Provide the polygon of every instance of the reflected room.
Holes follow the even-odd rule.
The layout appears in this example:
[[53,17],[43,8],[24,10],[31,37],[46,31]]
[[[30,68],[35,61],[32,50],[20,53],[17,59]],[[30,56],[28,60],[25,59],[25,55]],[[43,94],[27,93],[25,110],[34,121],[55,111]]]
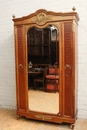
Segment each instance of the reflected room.
[[59,40],[58,35],[59,37],[59,31],[57,27],[53,25],[50,25],[46,27],[41,29],[36,27],[29,28],[27,32],[27,49],[28,55],[27,53],[28,69],[28,106],[30,111],[42,112],[45,113],[58,114],[59,110]]

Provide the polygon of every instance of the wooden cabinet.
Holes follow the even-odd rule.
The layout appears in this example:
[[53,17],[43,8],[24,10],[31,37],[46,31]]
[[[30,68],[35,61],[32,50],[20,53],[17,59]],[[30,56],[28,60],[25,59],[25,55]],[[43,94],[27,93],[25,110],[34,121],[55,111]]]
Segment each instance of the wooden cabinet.
[[[24,116],[28,118],[33,119],[51,122],[61,123],[64,122],[72,124],[76,122],[75,121],[77,116],[77,97],[76,99],[77,93],[77,76],[78,72],[77,65],[77,57],[78,53],[77,48],[77,30],[78,22],[79,18],[77,13],[72,11],[73,12],[57,13],[49,11],[47,11],[43,9],[39,10],[34,13],[24,17],[18,18],[13,18],[14,23],[15,41],[15,49],[16,69],[16,79],[17,99],[17,115],[20,116]],[[36,63],[38,62],[40,63],[44,63],[48,64],[52,63],[53,65],[56,60],[58,62],[59,70],[59,90],[58,95],[59,95],[58,99],[59,105],[58,112],[55,114],[52,113],[32,110],[29,107],[30,103],[28,100],[29,96],[28,95],[29,88],[28,90],[28,64],[29,60],[31,60]],[[52,27],[56,27],[58,31],[56,33],[56,30],[51,28],[51,29],[48,28],[52,26]],[[51,101],[53,100],[51,97]]]

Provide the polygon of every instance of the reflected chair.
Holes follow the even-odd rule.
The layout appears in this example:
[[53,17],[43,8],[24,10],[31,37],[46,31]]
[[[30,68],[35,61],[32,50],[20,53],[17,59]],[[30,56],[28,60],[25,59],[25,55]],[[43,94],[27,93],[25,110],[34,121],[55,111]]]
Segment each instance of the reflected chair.
[[58,89],[59,85],[58,87],[59,83],[59,68],[56,66],[50,66],[49,69],[48,75],[46,75],[46,91],[53,91],[57,92],[59,88]]
[[45,86],[45,81],[47,73],[47,67],[46,67],[42,70],[40,71],[42,71],[42,75],[36,76],[34,79],[34,89],[36,90],[37,85],[36,87],[37,84],[37,82],[39,86],[39,83],[43,83],[42,84],[43,89]]

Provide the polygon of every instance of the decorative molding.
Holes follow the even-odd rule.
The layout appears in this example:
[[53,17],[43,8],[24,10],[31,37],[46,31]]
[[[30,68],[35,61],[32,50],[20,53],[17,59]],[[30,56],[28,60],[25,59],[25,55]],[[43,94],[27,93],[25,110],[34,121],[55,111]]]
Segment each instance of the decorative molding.
[[75,20],[73,20],[72,25],[72,31],[75,32],[75,27],[76,25]]
[[14,33],[16,36],[17,32],[17,27],[15,25],[14,29]]
[[50,16],[49,18],[45,13],[39,13],[34,20],[31,21],[34,23],[38,23],[36,24],[43,25],[47,20],[51,20]]
[[36,118],[44,120],[50,120],[53,119],[49,116],[39,115],[35,115]]

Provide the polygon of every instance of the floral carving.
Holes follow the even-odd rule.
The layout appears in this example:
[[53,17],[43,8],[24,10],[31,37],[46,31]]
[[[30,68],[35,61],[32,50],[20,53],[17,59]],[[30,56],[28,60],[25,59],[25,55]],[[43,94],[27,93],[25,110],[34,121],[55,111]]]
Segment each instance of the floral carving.
[[44,22],[46,19],[46,14],[42,13],[39,13],[36,18],[38,22]]
[[46,21],[52,19],[50,17],[46,17],[48,16],[44,13],[39,13],[36,17],[32,22],[36,22],[36,23],[41,25],[45,23]]

